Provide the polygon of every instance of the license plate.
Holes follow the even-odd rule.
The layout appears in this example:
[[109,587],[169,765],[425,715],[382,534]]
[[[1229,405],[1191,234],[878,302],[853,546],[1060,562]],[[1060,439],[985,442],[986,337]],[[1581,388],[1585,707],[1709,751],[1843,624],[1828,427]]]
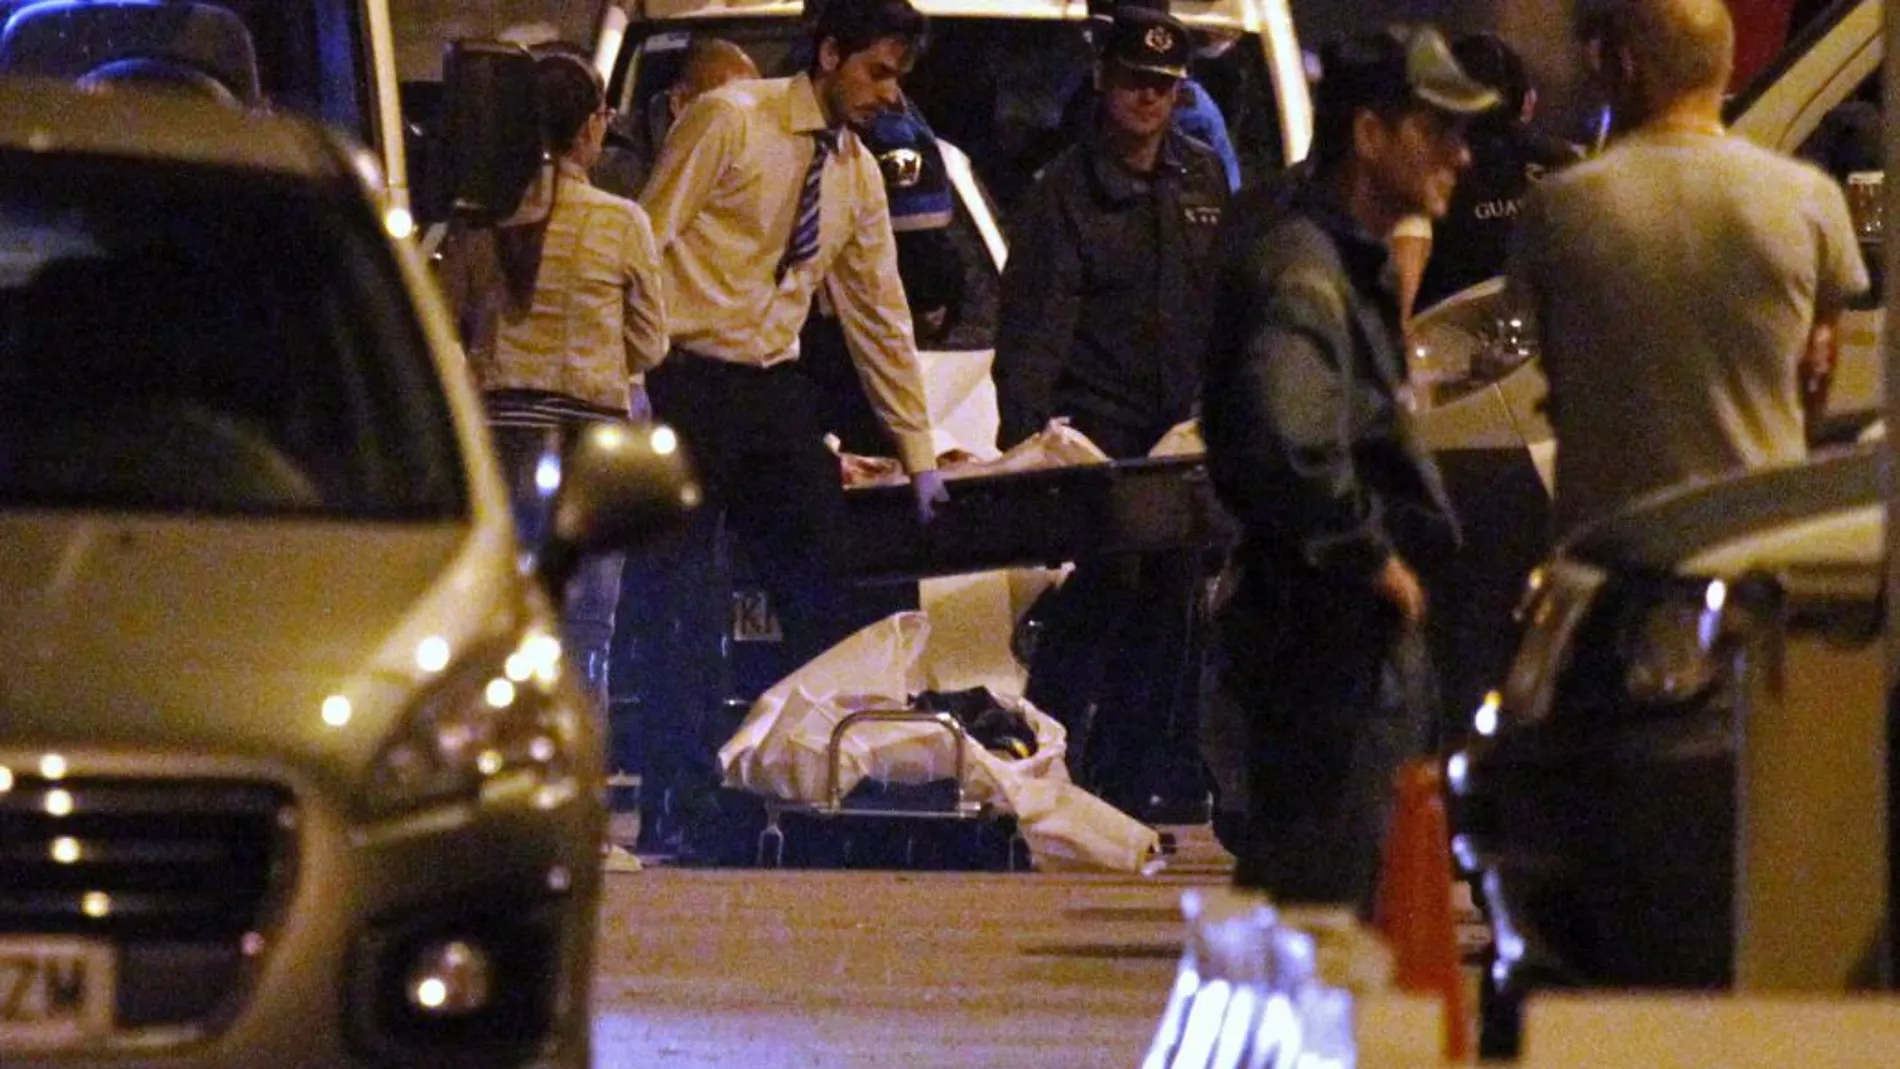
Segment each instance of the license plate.
[[52,1047],[72,1045],[109,1032],[112,1027],[116,960],[111,945],[81,938],[45,937],[0,937],[0,1047]]
[[766,592],[762,590],[735,590],[732,595],[732,610],[731,627],[732,639],[737,642],[781,642],[783,638],[782,628]]

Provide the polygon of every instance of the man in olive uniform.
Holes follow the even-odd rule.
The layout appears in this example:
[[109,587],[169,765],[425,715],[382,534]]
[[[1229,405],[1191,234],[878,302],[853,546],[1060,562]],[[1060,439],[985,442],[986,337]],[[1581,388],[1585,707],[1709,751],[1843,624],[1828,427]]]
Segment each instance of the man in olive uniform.
[[[1093,128],[1045,168],[1011,220],[1011,253],[1004,276],[994,370],[1000,413],[999,446],[1012,447],[1060,416],[1115,459],[1145,456],[1170,427],[1191,417],[1199,386],[1214,236],[1230,198],[1223,167],[1211,149],[1180,134],[1171,120],[1193,47],[1185,26],[1164,12],[1122,4],[1111,23],[1095,75],[1100,96]],[[1192,554],[1081,561],[1047,617],[1030,669],[1029,698],[1080,734],[1078,779],[1123,808],[1141,815],[1156,794],[1156,743],[1164,740],[1175,704],[1199,672],[1189,661],[1188,627],[1198,570]],[[1190,714],[1172,718],[1185,729],[1197,719]]]

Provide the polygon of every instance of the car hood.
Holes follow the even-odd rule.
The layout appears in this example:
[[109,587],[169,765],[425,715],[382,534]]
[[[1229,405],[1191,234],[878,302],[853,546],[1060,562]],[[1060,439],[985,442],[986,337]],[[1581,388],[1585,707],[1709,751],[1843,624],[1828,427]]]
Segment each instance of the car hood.
[[1874,443],[1826,453],[1800,464],[1763,469],[1677,487],[1639,501],[1618,514],[1588,527],[1563,545],[1561,554],[1591,564],[1715,576],[1803,568],[1878,568],[1885,555],[1880,446]]
[[[0,515],[0,752],[16,760],[56,747],[77,769],[87,753],[101,769],[134,755],[175,754],[180,759],[347,779],[359,776],[392,727],[432,677],[417,664],[417,647],[432,635],[456,653],[486,648],[520,628],[523,598],[506,525],[357,523],[302,520],[127,518],[72,514]],[[331,695],[346,695],[353,709],[343,724],[322,713]]]

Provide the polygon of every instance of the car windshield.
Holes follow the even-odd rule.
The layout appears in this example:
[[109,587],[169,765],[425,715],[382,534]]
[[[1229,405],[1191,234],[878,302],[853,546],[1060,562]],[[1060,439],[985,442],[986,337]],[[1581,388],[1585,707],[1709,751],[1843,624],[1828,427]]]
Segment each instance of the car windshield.
[[249,515],[287,513],[358,518],[448,517],[465,511],[463,475],[445,398],[374,215],[353,198],[330,195],[314,184],[170,164],[0,153],[0,507],[69,507]]
[[0,75],[34,75],[86,82],[141,78],[228,96],[245,105],[297,112],[336,126],[365,144],[376,143],[358,3],[315,0],[0,0]]
[[[942,16],[931,19],[928,42],[904,83],[907,95],[938,136],[960,147],[1006,216],[1039,169],[1074,135],[1074,116],[1064,116],[1090,82],[1093,53],[1080,21]],[[642,116],[664,102],[663,92],[677,75],[680,57],[689,34],[720,36],[744,47],[766,76],[783,76],[803,68],[802,27],[785,19],[692,19],[645,24],[637,29],[616,73],[617,102],[624,116]],[[1191,71],[1223,116],[1246,180],[1272,173],[1283,165],[1280,124],[1272,85],[1258,37],[1196,30],[1197,53]]]

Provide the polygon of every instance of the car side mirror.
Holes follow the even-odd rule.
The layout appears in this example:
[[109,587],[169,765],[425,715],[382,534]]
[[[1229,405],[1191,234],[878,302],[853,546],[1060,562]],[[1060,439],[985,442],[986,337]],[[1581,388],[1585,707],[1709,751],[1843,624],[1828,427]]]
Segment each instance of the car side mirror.
[[643,548],[680,528],[703,499],[703,490],[676,434],[667,426],[595,423],[574,435],[563,456],[560,486],[554,498],[550,531],[541,550],[539,569],[542,580],[558,601],[584,555]]
[[418,184],[417,205],[420,217],[429,223],[456,217],[477,226],[496,224],[514,214],[544,164],[535,82],[535,59],[524,47],[494,41],[467,40],[450,43],[445,55],[439,128]]
[[1847,175],[1844,183],[1849,212],[1870,278],[1870,286],[1865,296],[1850,302],[1849,307],[1858,310],[1870,310],[1880,308],[1884,299],[1884,257],[1882,250],[1884,235],[1883,205],[1884,171],[1857,171]]

